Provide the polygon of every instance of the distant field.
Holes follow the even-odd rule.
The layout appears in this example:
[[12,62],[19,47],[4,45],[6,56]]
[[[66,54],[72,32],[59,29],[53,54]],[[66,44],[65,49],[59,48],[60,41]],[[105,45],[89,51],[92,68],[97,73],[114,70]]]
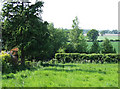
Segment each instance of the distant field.
[[[115,40],[119,38],[120,40],[120,33],[119,35],[117,34],[106,34],[102,36],[101,35],[97,37],[99,38],[96,40],[105,40],[103,39],[108,38],[110,40]],[[84,34],[85,36],[87,35],[85,34]]]
[[[120,42],[111,42],[113,46],[116,50],[117,54],[118,52],[118,47],[120,43]],[[88,44],[88,49],[92,46],[92,42],[87,42]],[[100,45],[104,42],[99,42],[99,46]]]
[[103,39],[108,38],[110,40],[114,40],[118,39],[118,34],[106,34],[103,36],[98,36],[98,40],[105,40]]
[[69,63],[67,64],[60,64],[57,66],[51,66],[47,67],[39,68],[38,69],[33,71],[27,70],[19,72],[18,72],[15,74],[7,74],[2,75],[2,86],[5,87],[118,87],[118,64],[77,64]]

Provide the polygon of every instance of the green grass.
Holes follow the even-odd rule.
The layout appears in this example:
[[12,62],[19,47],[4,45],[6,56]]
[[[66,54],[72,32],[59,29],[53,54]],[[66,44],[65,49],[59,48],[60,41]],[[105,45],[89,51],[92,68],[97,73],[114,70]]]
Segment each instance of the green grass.
[[103,39],[108,38],[110,40],[114,40],[118,39],[118,35],[114,35],[116,36],[112,35],[111,36],[109,35],[106,35],[102,36],[98,36],[98,39],[96,40],[105,40]]
[[106,38],[110,40],[118,40],[119,39],[118,35],[113,35],[115,34],[111,35],[113,34],[109,35],[98,36],[97,40],[104,40]]
[[118,87],[118,64],[74,64],[71,63],[67,64],[59,64],[59,66],[53,66],[38,68],[38,69],[33,71],[27,70],[19,72],[18,72],[15,74],[4,74],[2,77],[2,86],[5,87]]
[[[118,46],[119,42],[111,42],[113,46],[116,50],[117,54],[118,52]],[[92,42],[87,42],[88,44],[88,48],[89,50],[92,45]],[[104,42],[99,42],[100,47],[101,45],[101,44]]]

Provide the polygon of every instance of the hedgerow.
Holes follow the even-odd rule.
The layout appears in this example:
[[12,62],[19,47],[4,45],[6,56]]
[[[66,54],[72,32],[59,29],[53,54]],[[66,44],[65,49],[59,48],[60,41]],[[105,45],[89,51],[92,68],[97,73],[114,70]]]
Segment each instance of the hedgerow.
[[73,62],[77,62],[82,63],[86,62],[84,63],[88,62],[93,63],[93,62],[98,63],[116,63],[120,60],[120,56],[117,54],[110,54],[112,53],[108,54],[88,54],[74,53],[56,53],[55,55],[55,59],[57,59],[59,63],[60,62],[66,62],[64,63]]
[[[50,64],[54,65],[52,64],[65,63],[71,63],[69,62],[74,63],[118,63],[119,60],[120,62],[120,56],[117,54],[111,54],[113,53],[109,54],[89,54],[73,53],[56,53],[55,55],[55,59],[50,60],[48,63],[48,65]],[[0,62],[2,62],[2,71],[3,73],[7,73],[14,72],[16,70],[20,69],[21,67],[17,65],[16,66],[13,60],[10,55],[4,52],[1,52],[0,58]],[[42,61],[36,62],[27,61],[26,59],[25,63],[26,67],[31,67],[29,68],[33,67],[37,67],[46,66],[46,61],[44,65]]]

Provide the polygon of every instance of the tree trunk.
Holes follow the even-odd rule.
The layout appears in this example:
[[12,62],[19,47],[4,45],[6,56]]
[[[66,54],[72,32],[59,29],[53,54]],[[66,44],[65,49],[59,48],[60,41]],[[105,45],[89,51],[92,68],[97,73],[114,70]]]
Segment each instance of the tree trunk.
[[25,65],[25,61],[24,50],[22,46],[21,51],[21,60],[23,67]]

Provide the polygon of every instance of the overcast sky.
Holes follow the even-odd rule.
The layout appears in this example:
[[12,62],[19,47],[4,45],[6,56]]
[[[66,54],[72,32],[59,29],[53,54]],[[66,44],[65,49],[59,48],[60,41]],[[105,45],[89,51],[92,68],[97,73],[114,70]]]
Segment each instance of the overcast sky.
[[59,28],[71,28],[72,26],[72,21],[75,17],[76,15],[79,19],[79,23],[80,21],[79,27],[81,27],[83,29],[90,29],[105,30],[110,29],[108,30],[118,29],[118,1],[120,0],[42,0],[45,2],[44,5],[43,11],[44,11],[42,15],[44,20],[48,21],[49,22],[53,22],[55,27]]
[[[118,3],[120,0],[41,0],[44,1],[43,13],[42,16],[43,20],[50,22],[53,22],[55,27],[60,28],[68,28],[68,29],[72,28],[72,20],[77,16],[79,20],[79,27],[83,29],[90,29],[105,30],[110,29],[108,30],[118,29]],[[36,0],[32,0],[33,3]]]

